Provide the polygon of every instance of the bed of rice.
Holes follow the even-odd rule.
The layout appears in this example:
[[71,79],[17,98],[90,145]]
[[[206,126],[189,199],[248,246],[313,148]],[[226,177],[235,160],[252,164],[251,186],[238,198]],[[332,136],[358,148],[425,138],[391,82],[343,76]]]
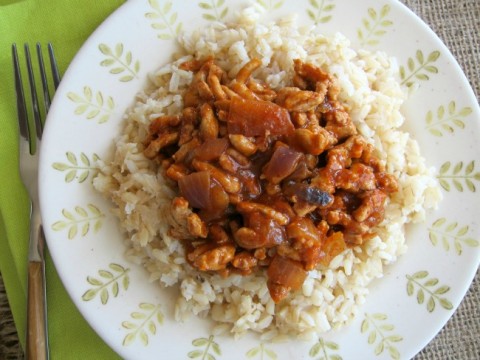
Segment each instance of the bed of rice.
[[[262,333],[264,339],[291,334],[304,338],[344,326],[355,317],[368,295],[368,285],[376,278],[382,277],[385,265],[391,264],[407,250],[405,239],[405,223],[423,221],[426,209],[435,208],[441,197],[432,169],[426,167],[416,142],[405,132],[399,129],[405,119],[399,110],[407,95],[398,83],[398,67],[395,60],[384,53],[353,49],[348,39],[341,34],[324,36],[315,29],[298,27],[294,17],[274,23],[262,24],[256,11],[250,8],[243,11],[235,24],[215,24],[208,28],[181,36],[180,41],[186,55],[162,67],[151,75],[152,87],[139,94],[134,104],[125,115],[125,126],[120,136],[115,139],[115,151],[109,162],[105,162],[100,173],[94,180],[94,187],[114,202],[113,212],[117,215],[126,234],[127,254],[131,260],[144,265],[150,274],[150,281],[158,282],[162,286],[178,286],[181,292],[176,302],[175,318],[181,322],[191,314],[209,317],[217,322],[215,332],[229,332],[237,336],[250,330]],[[389,172],[395,174],[399,180],[399,190],[387,205],[386,218],[377,231],[378,235],[361,246],[348,249],[334,259],[328,267],[310,271],[302,289],[275,305],[269,295],[264,272],[244,277],[236,275],[225,278],[196,271],[187,264],[181,243],[168,235],[170,217],[168,210],[169,202],[176,194],[170,188],[155,164],[144,157],[142,142],[146,136],[150,120],[162,114],[177,114],[182,108],[182,95],[192,78],[192,73],[177,69],[179,64],[193,57],[202,58],[215,54],[216,61],[233,77],[239,69],[253,57],[261,59],[264,67],[253,75],[276,88],[288,85],[293,71],[292,60],[297,58],[320,66],[338,79],[341,90],[341,99],[349,106],[351,116],[359,131],[380,150]]]

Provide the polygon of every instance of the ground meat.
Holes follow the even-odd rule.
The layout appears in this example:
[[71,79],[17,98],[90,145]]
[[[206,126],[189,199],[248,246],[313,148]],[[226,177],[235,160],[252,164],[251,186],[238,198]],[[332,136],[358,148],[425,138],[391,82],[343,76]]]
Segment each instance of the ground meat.
[[152,121],[144,152],[146,158],[162,160],[166,176],[178,185],[179,196],[172,201],[172,234],[185,242],[187,262],[200,271],[217,272],[223,276],[233,273],[248,274],[266,269],[268,287],[273,300],[277,303],[301,286],[309,271],[320,265],[326,265],[349,246],[359,245],[374,234],[376,226],[383,220],[385,205],[390,194],[397,191],[397,180],[387,173],[373,146],[359,135],[347,111],[338,99],[339,89],[333,77],[314,65],[295,60],[293,66],[295,73],[291,86],[275,91],[252,77],[252,73],[262,65],[256,58],[247,63],[232,80],[212,58],[201,61],[195,60],[180,65],[182,69],[194,72],[192,84],[184,95],[185,110],[179,115],[161,116]]

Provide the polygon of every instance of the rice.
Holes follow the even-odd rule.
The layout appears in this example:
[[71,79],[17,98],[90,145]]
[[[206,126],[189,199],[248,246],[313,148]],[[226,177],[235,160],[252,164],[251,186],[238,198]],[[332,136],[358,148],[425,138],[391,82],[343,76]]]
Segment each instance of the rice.
[[[115,151],[110,162],[102,164],[102,170],[94,180],[94,187],[115,203],[113,210],[126,234],[127,254],[131,260],[144,266],[150,274],[150,281],[158,282],[163,287],[178,286],[180,294],[176,302],[175,319],[185,321],[190,314],[211,318],[217,323],[215,333],[229,332],[237,336],[253,331],[261,333],[264,340],[291,334],[307,339],[314,335],[344,326],[355,317],[368,295],[368,285],[375,279],[383,276],[385,266],[394,262],[407,251],[405,224],[424,220],[426,211],[436,207],[442,197],[432,169],[427,167],[415,140],[400,128],[405,120],[400,109],[407,97],[398,80],[398,65],[395,59],[384,53],[353,49],[348,39],[340,33],[327,36],[314,27],[298,27],[294,16],[275,23],[259,23],[260,14],[254,8],[247,8],[240,14],[237,22],[229,25],[216,23],[205,29],[180,36],[179,40],[185,54],[151,74],[151,87],[138,94],[135,105],[125,114],[125,128],[115,140]],[[187,264],[182,244],[168,234],[169,226],[175,221],[169,211],[170,200],[176,195],[155,164],[144,157],[142,143],[148,132],[149,122],[157,116],[175,114],[183,109],[182,95],[192,80],[192,73],[178,69],[180,64],[195,57],[199,59],[215,55],[215,61],[233,77],[251,58],[259,58],[264,66],[253,75],[275,89],[289,85],[293,72],[292,61],[296,59],[315,64],[336,77],[341,90],[340,99],[346,106],[359,132],[379,150],[389,172],[397,177],[400,190],[391,196],[386,208],[385,219],[376,230],[377,235],[362,245],[348,249],[333,259],[329,265],[310,271],[301,289],[276,305],[270,297],[264,272],[246,276],[232,275],[227,278],[198,271]]]

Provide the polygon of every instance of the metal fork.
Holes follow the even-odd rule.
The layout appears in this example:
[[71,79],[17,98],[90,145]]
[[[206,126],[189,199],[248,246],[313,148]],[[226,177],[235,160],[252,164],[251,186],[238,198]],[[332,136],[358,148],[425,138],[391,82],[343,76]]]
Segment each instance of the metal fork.
[[[39,208],[39,200],[37,184],[38,178],[38,164],[43,128],[41,110],[39,104],[36,90],[34,73],[28,43],[24,46],[29,82],[33,121],[30,128],[25,94],[23,88],[19,59],[16,44],[12,44],[12,49],[19,130],[19,166],[21,178],[28,192],[31,201],[30,218],[30,237],[28,259],[28,274],[26,354],[27,359],[49,359],[46,307],[46,293],[44,253],[45,241]],[[36,47],[43,91],[44,111],[45,115],[50,107],[50,95],[41,46],[37,42]],[[52,45],[48,43],[48,50],[54,87],[57,88],[60,81],[59,72]],[[31,127],[35,129],[32,135]]]

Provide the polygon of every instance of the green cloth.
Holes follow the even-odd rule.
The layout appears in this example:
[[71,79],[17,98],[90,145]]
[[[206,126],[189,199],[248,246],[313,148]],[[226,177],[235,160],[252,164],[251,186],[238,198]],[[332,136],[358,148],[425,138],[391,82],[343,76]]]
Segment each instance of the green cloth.
[[[44,47],[44,55],[48,41],[53,44],[62,75],[75,54],[88,37],[103,20],[125,1],[117,0],[0,0],[0,190],[0,268],[4,281],[9,301],[21,342],[25,344],[26,310],[26,276],[29,229],[29,204],[28,197],[19,177],[18,168],[18,134],[11,53],[11,43],[17,43],[21,60],[24,64],[23,46],[25,42],[29,43],[36,62],[35,43],[40,42]],[[52,359],[105,359],[118,358],[112,350],[99,338],[82,317],[68,296],[54,268],[52,261],[47,254],[47,291],[50,351]],[[27,79],[25,70],[22,78]]]

